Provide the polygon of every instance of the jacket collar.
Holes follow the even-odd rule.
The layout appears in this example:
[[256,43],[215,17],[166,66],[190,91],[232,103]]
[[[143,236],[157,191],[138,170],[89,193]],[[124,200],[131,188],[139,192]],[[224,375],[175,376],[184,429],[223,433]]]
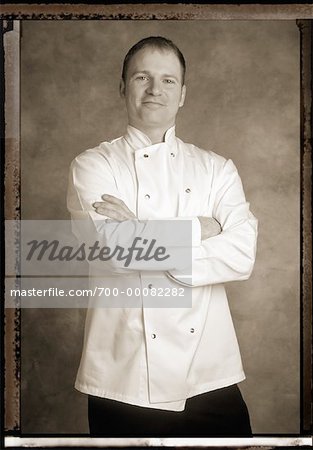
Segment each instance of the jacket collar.
[[[130,146],[135,150],[145,148],[153,145],[149,137],[138,129],[128,124],[126,133],[124,137]],[[176,140],[175,129],[175,125],[166,131],[165,136],[163,143],[169,144],[173,144]],[[160,145],[161,143],[154,145]]]

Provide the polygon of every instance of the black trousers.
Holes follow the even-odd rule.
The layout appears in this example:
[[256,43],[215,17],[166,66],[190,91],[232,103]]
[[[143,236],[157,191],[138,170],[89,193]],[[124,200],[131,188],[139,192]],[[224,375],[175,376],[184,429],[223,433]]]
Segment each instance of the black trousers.
[[185,410],[181,412],[167,411],[136,406],[112,400],[92,396],[88,396],[88,412],[90,436],[117,437],[213,437],[252,436],[248,410],[237,384],[229,387],[198,395],[187,400]]

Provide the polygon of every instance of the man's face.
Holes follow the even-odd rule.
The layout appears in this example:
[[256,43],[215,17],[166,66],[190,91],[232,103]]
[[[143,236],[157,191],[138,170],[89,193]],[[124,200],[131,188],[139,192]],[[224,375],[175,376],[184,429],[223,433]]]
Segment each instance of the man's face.
[[137,52],[130,60],[126,76],[126,83],[121,82],[121,94],[125,97],[127,110],[128,114],[129,124],[144,131],[150,129],[162,129],[166,130],[175,124],[175,120],[179,107],[183,106],[185,97],[186,88],[182,84],[182,69],[178,57],[171,51],[164,51],[149,47],[146,47]]

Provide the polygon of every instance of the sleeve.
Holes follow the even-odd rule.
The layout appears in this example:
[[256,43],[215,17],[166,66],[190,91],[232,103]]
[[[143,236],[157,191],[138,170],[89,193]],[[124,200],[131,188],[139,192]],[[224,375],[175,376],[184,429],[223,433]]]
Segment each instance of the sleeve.
[[[122,222],[111,221],[108,217],[97,214],[92,206],[94,202],[101,201],[102,194],[109,194],[121,198],[131,210],[131,205],[127,205],[127,200],[121,197],[115,177],[109,161],[104,155],[89,150],[77,157],[70,166],[67,196],[67,207],[71,215],[72,230],[79,242],[97,242],[100,248],[110,248],[112,255],[113,249],[117,250],[113,257],[105,260],[93,260],[92,265],[109,272],[120,273],[132,271],[166,271],[172,269],[183,269],[186,259],[191,259],[191,246],[199,246],[201,241],[201,228],[199,220],[195,217],[189,218],[154,220],[130,220]],[[148,248],[152,241],[156,241],[153,251],[160,247],[166,249],[159,258],[143,259],[136,259],[136,250],[126,259],[127,254],[135,241],[137,247],[145,242],[144,251]],[[184,222],[174,232],[173,232],[176,221]],[[123,253],[124,259],[116,258]]]
[[186,275],[186,271],[176,270],[168,271],[167,275],[180,284],[188,286],[199,286],[222,283],[239,280],[245,280],[250,277],[255,261],[258,224],[257,220],[249,209],[249,204],[246,200],[241,180],[236,168],[232,160],[226,160],[213,186],[214,203],[212,216],[221,224],[222,231],[219,235],[209,238],[202,242],[200,246],[192,249],[192,263],[191,274]]

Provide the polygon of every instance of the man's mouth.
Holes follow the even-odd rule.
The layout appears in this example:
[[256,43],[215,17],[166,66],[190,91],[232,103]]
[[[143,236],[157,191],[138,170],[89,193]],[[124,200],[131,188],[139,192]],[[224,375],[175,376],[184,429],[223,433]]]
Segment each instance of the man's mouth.
[[141,102],[145,105],[151,106],[153,107],[162,106],[166,106],[163,104],[158,102],[148,101],[143,101],[145,102]]

